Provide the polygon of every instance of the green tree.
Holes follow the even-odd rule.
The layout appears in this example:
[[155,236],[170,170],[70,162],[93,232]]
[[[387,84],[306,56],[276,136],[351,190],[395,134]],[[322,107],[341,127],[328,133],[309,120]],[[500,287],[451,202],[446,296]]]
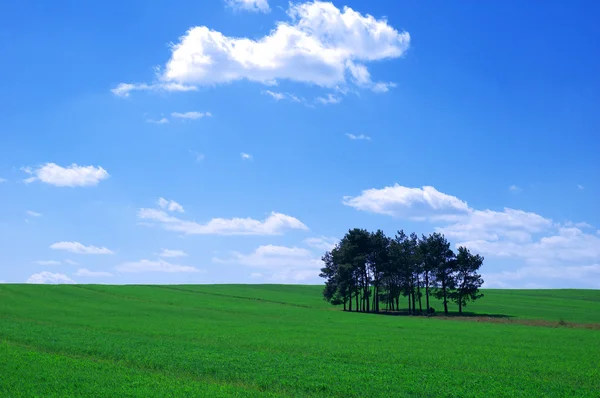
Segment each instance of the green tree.
[[452,292],[455,287],[455,282],[454,273],[456,265],[455,255],[451,249],[450,244],[442,234],[434,233],[427,238],[427,244],[428,256],[430,260],[430,270],[434,278],[436,288],[434,294],[435,297],[443,301],[444,313],[448,315],[448,301]]
[[462,313],[462,309],[466,306],[469,301],[474,301],[484,296],[479,292],[479,288],[483,285],[484,281],[478,271],[483,264],[484,258],[478,254],[473,256],[466,247],[459,247],[456,259],[456,291],[451,295],[451,299],[459,305],[459,313]]

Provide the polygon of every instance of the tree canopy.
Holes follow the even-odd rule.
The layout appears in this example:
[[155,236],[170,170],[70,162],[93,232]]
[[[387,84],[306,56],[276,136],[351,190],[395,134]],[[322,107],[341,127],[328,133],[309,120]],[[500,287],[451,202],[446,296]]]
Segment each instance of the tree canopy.
[[383,231],[370,232],[364,229],[355,228],[348,231],[333,249],[325,253],[322,258],[324,264],[320,276],[326,280],[323,292],[324,299],[335,305],[343,305],[343,310],[363,312],[400,311],[402,307],[407,308],[409,314],[431,313],[435,311],[430,305],[433,298],[442,301],[444,313],[448,314],[448,302],[457,303],[460,314],[468,303],[484,296],[479,290],[483,283],[479,270],[483,263],[484,258],[477,254],[472,254],[466,247],[459,247],[456,255],[444,235],[437,233],[419,237],[414,233],[407,235],[402,229],[393,237],[387,237]]

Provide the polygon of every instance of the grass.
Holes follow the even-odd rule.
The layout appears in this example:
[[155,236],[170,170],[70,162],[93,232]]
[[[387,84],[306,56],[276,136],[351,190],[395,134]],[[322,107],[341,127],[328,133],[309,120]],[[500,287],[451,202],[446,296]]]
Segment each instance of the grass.
[[482,300],[466,307],[471,312],[505,316],[509,319],[546,321],[557,325],[552,328],[513,323],[465,322],[458,318],[395,317],[341,312],[324,303],[318,286],[245,285],[123,286],[80,285],[64,286],[0,285],[0,396],[91,396],[208,396],[297,396],[500,397],[596,397],[600,396],[600,331],[581,328],[558,327],[560,323],[600,323],[600,291],[570,290],[487,290]]

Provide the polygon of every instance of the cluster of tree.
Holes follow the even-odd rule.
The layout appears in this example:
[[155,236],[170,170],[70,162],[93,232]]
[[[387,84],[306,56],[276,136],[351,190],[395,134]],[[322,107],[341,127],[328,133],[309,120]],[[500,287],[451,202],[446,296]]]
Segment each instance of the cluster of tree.
[[331,251],[326,252],[322,258],[325,266],[321,270],[320,276],[326,279],[323,295],[326,300],[335,305],[343,305],[345,311],[378,312],[384,307],[386,311],[400,311],[402,295],[407,301],[409,314],[423,313],[423,295],[425,299],[425,312],[430,313],[435,311],[430,305],[430,297],[442,300],[445,314],[448,314],[448,305],[450,301],[457,303],[460,314],[468,302],[484,297],[478,290],[484,282],[478,272],[484,260],[482,256],[471,254],[466,247],[459,247],[456,254],[450,249],[450,244],[442,234],[434,233],[420,238],[414,233],[407,235],[401,230],[392,238],[387,236],[380,230],[372,232],[362,229],[351,229]]

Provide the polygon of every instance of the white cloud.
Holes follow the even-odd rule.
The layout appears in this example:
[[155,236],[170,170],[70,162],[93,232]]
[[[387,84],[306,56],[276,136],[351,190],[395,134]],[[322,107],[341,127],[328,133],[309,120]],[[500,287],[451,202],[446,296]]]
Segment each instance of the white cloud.
[[180,112],[175,112],[171,113],[171,116],[175,118],[193,120],[199,119],[205,117],[210,117],[213,115],[209,112],[203,112],[189,111],[191,112],[179,113]]
[[30,276],[26,282],[26,283],[37,284],[72,284],[77,283],[66,275],[58,273],[53,273],[45,271],[43,272],[37,273]]
[[343,198],[343,204],[353,207],[358,210],[399,217],[405,217],[418,220],[425,217],[451,218],[459,215],[463,215],[469,212],[468,204],[454,196],[448,195],[440,192],[431,186],[425,186],[421,188],[409,188],[395,184],[394,186],[377,189],[370,189],[362,191],[360,195],[355,197],[347,196]]
[[[545,275],[540,274],[535,277],[555,279],[555,284],[562,284],[560,275],[569,272],[579,276],[585,271],[590,279],[595,275],[587,265],[600,263],[600,234],[587,233],[581,228],[594,229],[591,225],[582,222],[578,223],[569,222],[561,224],[532,212],[507,208],[500,211],[475,209],[468,207],[467,203],[453,196],[443,194],[432,187],[410,188],[397,186],[367,190],[357,197],[346,197],[344,203],[357,209],[367,211],[415,220],[427,221],[438,225],[434,228],[456,242],[456,246],[464,246],[489,258],[503,259],[512,263],[519,260],[528,265],[517,276],[527,274],[530,270],[547,271]],[[512,273],[495,273],[492,285],[500,287],[503,282],[499,279],[504,276],[507,281],[516,278]],[[581,275],[580,282],[600,284],[600,280],[587,280]]]
[[151,119],[146,119],[146,122],[154,124],[168,124],[169,122],[170,121],[166,118],[164,117],[162,118],[157,120]]
[[270,8],[267,0],[225,0],[226,4],[231,7],[237,10],[241,10],[255,12],[259,12],[268,13],[270,10]]
[[522,191],[522,188],[518,187],[520,186],[515,185],[511,185],[509,188],[510,191],[514,192],[518,192]]
[[60,261],[50,260],[39,260],[35,262],[35,263],[39,265],[46,266],[60,265],[61,263]]
[[76,271],[73,275],[77,276],[86,277],[111,277],[114,275],[110,273],[102,271],[93,271],[83,268],[81,268]]
[[372,83],[366,64],[370,62],[401,57],[409,48],[410,38],[409,33],[396,31],[385,19],[378,19],[368,14],[364,15],[348,7],[341,9],[329,2],[314,1],[290,5],[287,11],[289,21],[279,21],[267,35],[258,39],[231,37],[205,26],[191,27],[172,47],[171,57],[157,75],[157,82],[153,84],[121,84],[112,91],[117,95],[126,96],[133,90],[169,90],[165,86],[170,84],[177,85],[179,90],[187,90],[198,85],[211,85],[241,80],[247,80],[272,85],[279,80],[289,80],[329,88],[348,84],[348,78],[362,87],[370,87],[376,91],[384,91],[393,85],[389,83]]
[[341,102],[342,98],[338,96],[336,96],[330,93],[325,97],[317,97],[316,100],[318,102],[325,105],[333,104],[337,104]]
[[188,254],[181,250],[162,249],[161,253],[158,255],[161,257],[168,258],[183,257],[188,256],[186,255]]
[[143,208],[138,211],[138,217],[143,220],[152,221],[157,223],[167,230],[189,234],[239,235],[275,235],[282,234],[284,230],[291,229],[307,230],[308,228],[296,218],[284,214],[273,212],[263,221],[255,220],[251,218],[235,218],[229,219],[215,218],[204,224],[191,221],[182,220],[172,216],[163,211],[154,209]]
[[7,182],[9,180],[0,177],[0,184],[3,183]]
[[252,155],[245,153],[242,152],[240,155],[243,160],[251,160],[249,161],[253,160],[253,159]]
[[47,163],[35,169],[25,167],[20,170],[33,176],[24,180],[27,184],[37,180],[52,185],[61,187],[92,186],[96,185],[101,181],[109,177],[108,172],[101,167],[89,166],[79,166],[75,163],[66,167],[62,167],[54,163]]
[[371,139],[372,138],[364,134],[356,135],[348,133],[345,135],[351,140],[366,140],[370,141]]
[[323,237],[315,237],[304,239],[304,243],[311,247],[318,249],[322,251],[328,251],[332,250],[339,241],[337,238],[331,237],[327,237],[321,236]]
[[502,212],[487,210],[472,210],[457,222],[448,226],[437,228],[439,232],[444,233],[447,237],[463,240],[497,240],[501,238],[507,238],[513,241],[517,241],[521,242],[530,240],[532,234],[542,232],[553,226],[552,220],[545,218],[534,213],[507,208]]
[[264,274],[256,272],[252,272],[250,275],[251,278],[262,278]]
[[159,272],[171,273],[194,272],[200,272],[200,270],[194,267],[174,264],[168,262],[161,259],[153,260],[142,259],[142,260],[135,262],[128,262],[121,264],[116,267],[117,271],[125,273]]
[[285,99],[300,103],[305,101],[304,98],[301,98],[295,95],[290,93],[280,92],[276,92],[269,90],[263,90],[262,93],[270,96],[277,101],[280,101]]
[[375,83],[372,89],[375,93],[384,93],[388,92],[390,88],[395,88],[396,84],[392,82],[377,82],[379,83]]
[[27,214],[30,216],[35,217],[40,217],[43,215],[40,213],[29,210],[27,210],[26,213]]
[[[488,288],[492,287],[503,288],[528,287],[522,284],[529,280],[536,280],[545,281],[547,286],[554,285],[554,281],[558,280],[562,282],[562,287],[580,288],[584,287],[600,289],[600,264],[595,264],[591,265],[571,266],[544,266],[542,265],[522,267],[514,271],[506,271],[494,273],[485,273],[483,276],[485,283],[484,287]],[[538,288],[545,285],[536,284]]]
[[184,208],[178,203],[172,200],[167,200],[161,197],[158,200],[158,205],[163,209],[165,209],[172,212],[175,211],[177,212],[184,213]]
[[579,184],[577,184],[577,188],[581,190],[585,189],[584,188],[584,186]]
[[74,253],[81,254],[92,254],[96,255],[105,254],[113,254],[113,252],[106,247],[86,246],[78,242],[74,242],[61,241],[63,242],[58,242],[51,245],[50,248],[56,250],[63,250]]
[[302,248],[270,245],[259,246],[254,252],[248,254],[244,254],[237,252],[232,252],[230,257],[225,259],[214,257],[213,262],[221,264],[237,264],[259,269],[263,271],[268,271],[270,280],[281,282],[300,282],[318,279],[318,275],[322,266],[321,260],[314,255],[311,251]]
[[132,91],[156,91],[177,92],[196,91],[197,87],[191,85],[181,84],[173,82],[168,83],[156,83],[152,84],[140,83],[131,84],[127,83],[121,83],[115,88],[110,91],[115,95],[121,97],[129,97]]
[[79,265],[79,263],[69,259],[68,259],[64,261],[66,264],[73,265]]
[[196,162],[200,162],[205,159],[205,155],[201,153],[194,151],[190,150],[189,152],[194,155]]

